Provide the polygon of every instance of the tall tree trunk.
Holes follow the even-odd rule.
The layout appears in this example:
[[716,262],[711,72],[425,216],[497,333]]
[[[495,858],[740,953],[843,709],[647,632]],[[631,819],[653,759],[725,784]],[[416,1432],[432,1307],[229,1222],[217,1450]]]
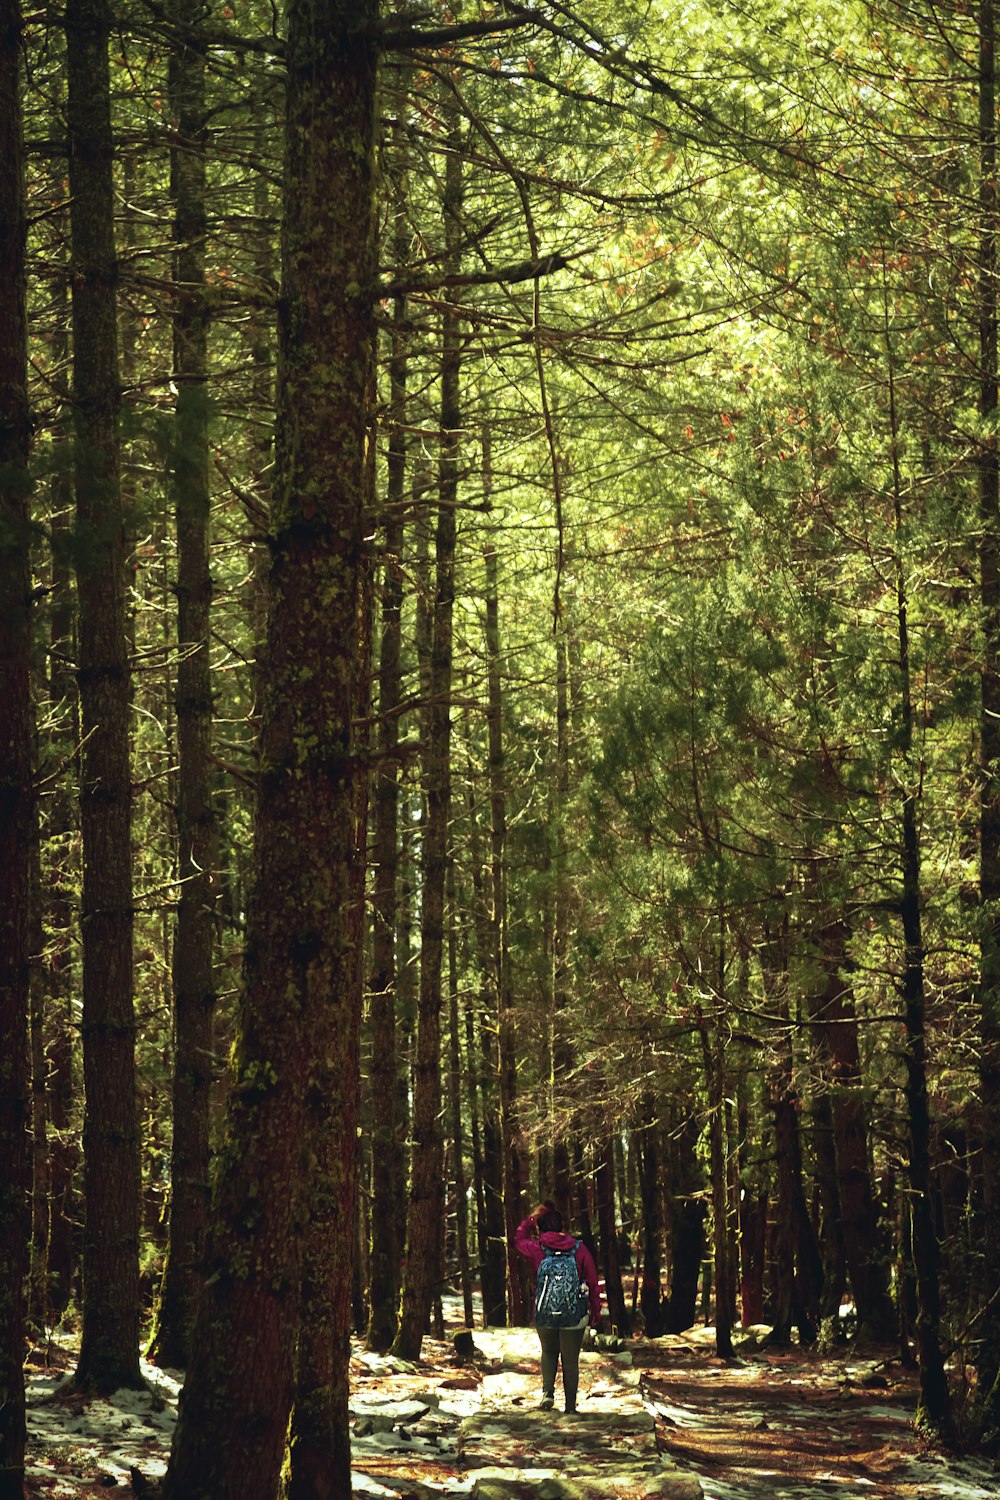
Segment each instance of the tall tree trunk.
[[26,219],[19,78],[21,22],[18,0],[2,0],[0,7],[0,850],[0,1104],[0,1487],[0,1500],[22,1500],[24,1480],[25,1429],[23,1289],[27,1273],[30,1226],[28,1125],[30,1117],[28,1054],[30,890],[34,818],[32,775],[31,634],[31,597],[28,464],[30,425],[28,400],[25,270]]
[[413,919],[416,895],[414,878],[413,835],[409,814],[412,804],[407,796],[403,802],[404,812],[399,851],[399,896],[397,916],[396,1030],[397,1056],[396,1110],[399,1127],[400,1167],[399,1233],[401,1249],[405,1236],[406,1190],[408,1179],[408,1149],[414,1032],[416,1009],[416,975],[412,946]]
[[553,1149],[554,1199],[556,1206],[566,1219],[570,1218],[572,1190],[571,1167],[571,1146],[564,1127],[556,1123],[568,1118],[565,1101],[568,1077],[574,1061],[569,1033],[571,1027],[569,981],[569,888],[566,859],[566,813],[569,791],[569,668],[564,617],[559,609],[555,624],[556,676],[556,728],[554,804],[550,815],[551,861],[553,888],[552,967],[552,1081],[553,1099],[552,1122],[557,1131]]
[[61,263],[48,283],[52,308],[51,379],[58,396],[52,444],[52,471],[48,500],[51,534],[51,567],[47,625],[48,693],[52,726],[40,746],[43,758],[39,771],[49,777],[51,789],[42,807],[42,843],[43,927],[49,932],[43,968],[46,1060],[43,1080],[49,1149],[44,1260],[39,1269],[39,1316],[57,1322],[70,1300],[78,1274],[80,1206],[77,1199],[78,1140],[74,1128],[74,972],[77,952],[76,899],[80,884],[76,847],[75,775],[78,768],[79,720],[76,676],[75,608],[71,561],[74,500],[71,443],[71,406],[68,371],[70,356],[69,265]]
[[[489,935],[496,998],[497,1054],[499,1093],[499,1143],[502,1179],[503,1222],[506,1247],[509,1321],[516,1326],[528,1321],[529,1294],[523,1261],[513,1248],[513,1234],[520,1220],[523,1194],[518,1111],[516,1057],[517,1041],[516,1018],[508,942],[507,817],[497,553],[492,538],[484,544],[483,553],[486,575],[486,602],[485,637],[487,660],[487,709],[489,792],[491,817]],[[492,493],[492,431],[487,421],[482,428],[483,487],[487,503]]]
[[205,299],[206,165],[205,59],[196,37],[203,13],[202,0],[174,0],[179,39],[169,66],[169,92],[174,140],[171,157],[175,252],[174,379],[177,387],[173,471],[178,554],[177,601],[178,662],[176,692],[178,772],[177,824],[179,896],[173,956],[174,1047],[173,1120],[169,1245],[149,1356],[164,1365],[184,1367],[188,1358],[209,1201],[209,1124],[215,991],[213,971],[214,884],[217,859],[215,819],[211,795],[212,696],[209,645],[212,586],[209,556],[208,316]]
[[770,1089],[774,1128],[776,1175],[774,1254],[775,1268],[775,1303],[771,1340],[777,1347],[789,1343],[793,1324],[798,1326],[801,1343],[813,1343],[817,1334],[818,1302],[823,1271],[807,1207],[802,1178],[802,1148],[799,1127],[800,1099],[797,1086],[788,991],[788,918],[785,910],[777,927],[767,930],[764,961],[765,990],[777,1024]]
[[[275,327],[273,314],[257,307],[252,313],[249,331],[250,355],[253,363],[252,396],[257,416],[257,432],[252,451],[252,491],[248,509],[251,537],[247,608],[254,646],[254,724],[259,730],[259,710],[262,699],[261,682],[266,646],[270,562],[267,540],[271,500],[270,468],[273,452],[273,429],[270,421],[275,399]],[[259,287],[269,287],[275,280],[274,256],[275,246],[270,224],[274,212],[272,190],[266,171],[257,171],[254,183],[254,211],[259,227],[253,256],[254,276]],[[267,61],[259,58],[256,72],[261,101],[255,123],[255,158],[262,161],[276,124],[276,111],[272,96],[281,90]]]
[[486,1326],[485,1313],[485,1277],[484,1273],[488,1252],[486,1226],[484,1153],[481,1120],[474,1005],[471,991],[466,996],[463,1007],[463,1019],[466,1055],[465,1083],[469,1114],[475,1212],[475,1224],[477,1264],[473,1269],[478,1272],[484,1311],[483,1326]]
[[820,951],[826,982],[820,1003],[821,1043],[829,1067],[841,1232],[856,1310],[858,1335],[881,1345],[894,1339],[896,1319],[889,1288],[888,1262],[882,1242],[877,1203],[869,1165],[868,1132],[854,999],[849,981],[845,977],[849,929],[845,921],[832,918],[819,932]]
[[114,188],[108,52],[111,11],[105,0],[69,0],[66,10],[76,498],[81,726],[81,824],[83,848],[82,899],[85,1225],[83,1327],[76,1381],[82,1387],[107,1393],[122,1385],[139,1385],[139,1151],[135,1073],[135,1030],[132,987],[131,796],[129,753],[130,681],[123,582],[124,519],[121,502],[118,423],[120,404],[116,319],[117,260],[114,238]]
[[[362,663],[361,530],[367,477],[366,440],[374,325],[369,291],[375,272],[376,5],[373,0],[328,0],[321,10],[289,0],[282,304],[271,576],[254,867],[232,1088],[189,1370],[164,1491],[169,1500],[274,1500],[284,1450],[292,1395],[304,1236],[314,1195],[346,1225],[331,1272],[334,1430],[326,1433],[333,1495],[350,1495],[346,1392],[351,1266],[342,1241],[354,1234],[358,1012],[357,913],[358,763],[352,735]],[[327,1143],[316,1139],[316,1115],[331,1117],[340,1136],[335,1161],[317,1180],[312,1162]]]
[[939,1246],[935,1229],[931,1191],[931,1138],[926,1069],[926,1012],[921,900],[920,803],[923,776],[921,767],[914,763],[913,716],[910,669],[908,584],[903,547],[902,482],[888,291],[884,301],[885,338],[887,358],[895,541],[896,616],[899,683],[898,723],[899,727],[901,822],[899,854],[901,886],[900,911],[904,949],[903,988],[905,1041],[905,1084],[909,1153],[909,1205],[917,1303],[916,1327],[920,1372],[920,1390],[916,1418],[917,1428],[946,1436],[951,1429],[950,1405],[941,1340],[940,1313]]
[[470,772],[469,826],[472,874],[475,897],[475,929],[481,979],[478,1011],[479,1047],[469,1056],[476,1056],[477,1083],[482,1103],[482,1157],[483,1201],[479,1224],[480,1271],[483,1301],[484,1327],[505,1326],[507,1319],[506,1273],[507,1257],[503,1195],[503,1165],[499,1097],[499,1054],[496,1035],[498,1004],[487,901],[479,843],[477,814]]
[[668,1209],[670,1220],[672,1256],[669,1300],[666,1309],[666,1331],[675,1334],[683,1332],[694,1324],[701,1267],[706,1248],[704,1186],[704,1172],[696,1154],[700,1126],[690,1101],[682,1106],[683,1114],[672,1136],[672,1169],[669,1175]]
[[716,1024],[714,1045],[707,1020],[698,1004],[697,1011],[709,1105],[709,1131],[715,1263],[716,1301],[716,1351],[720,1357],[731,1358],[734,1352],[732,1341],[732,1312],[729,1304],[730,1270],[729,1194],[726,1167],[725,1122],[725,1046],[721,1020]]
[[[490,800],[491,816],[491,910],[490,929],[492,960],[496,977],[500,1119],[504,1220],[507,1250],[509,1310],[512,1325],[524,1324],[529,1316],[529,1298],[522,1258],[514,1251],[513,1236],[521,1217],[523,1191],[517,1099],[516,1018],[508,942],[507,841],[506,788],[505,782],[497,555],[491,541],[483,548],[486,568],[486,629]],[[484,473],[491,474],[488,427],[484,429]]]
[[[399,1328],[393,1346],[395,1354],[411,1360],[418,1357],[437,1281],[442,1214],[441,1059],[440,1054],[444,899],[451,789],[450,769],[453,606],[459,452],[461,330],[456,306],[449,305],[442,316],[441,433],[438,517],[436,535],[436,585],[432,635],[426,771],[427,822],[424,837],[420,989],[413,1115],[413,1152],[406,1238],[406,1256]],[[460,261],[462,181],[460,133],[454,120],[448,135],[444,202],[445,266],[456,271]]]
[[596,1185],[602,1271],[604,1275],[606,1300],[610,1322],[613,1330],[626,1337],[630,1331],[630,1320],[621,1279],[615,1206],[615,1175],[613,1146],[610,1136],[602,1146],[596,1172]]
[[[406,459],[405,429],[407,364],[406,299],[394,298],[390,336],[386,519],[381,598],[381,636],[378,676],[378,747],[383,759],[373,786],[373,851],[374,871],[371,997],[372,1060],[371,1065],[372,1131],[371,1226],[368,1349],[384,1352],[392,1345],[397,1325],[405,1186],[397,1087],[396,988],[399,772],[395,760],[398,745],[401,674],[404,514]],[[404,181],[397,189],[394,248],[397,264],[405,264],[409,244]]]
[[[76,944],[74,892],[79,889],[79,872],[72,854],[76,819],[69,769],[78,760],[79,720],[77,689],[71,663],[75,658],[73,593],[68,539],[73,503],[68,434],[61,433],[56,445],[57,456],[52,496],[52,568],[49,607],[49,695],[59,726],[48,745],[59,770],[45,809],[44,830],[49,861],[45,920],[49,930],[49,957],[46,969],[49,1028],[46,1089],[50,1144],[48,1226],[45,1269],[48,1313],[57,1322],[73,1296],[79,1268],[78,1144],[73,1122],[76,1111],[73,1005]],[[63,333],[62,358],[68,359],[68,288],[60,277],[60,289],[67,317],[57,322]],[[53,355],[58,360],[61,341],[57,340]]]
[[827,1320],[828,1326],[839,1332],[839,1311],[843,1297],[847,1273],[845,1247],[841,1227],[841,1208],[838,1182],[832,1107],[828,1088],[820,1080],[809,1101],[813,1151],[813,1175],[816,1199],[815,1235],[820,1264],[820,1292],[817,1316],[820,1322]]
[[[31,1235],[25,1313],[29,1327],[40,1333],[48,1322],[47,1264],[50,1188],[50,1161],[51,1145],[49,1137],[45,1032],[45,990],[42,955],[44,948],[43,889],[37,817],[34,822],[31,859],[29,945],[31,960],[29,978],[29,1070],[31,1086],[30,1132]],[[37,738],[33,750],[33,761],[38,765]]]
[[[339,1037],[340,1056],[329,1046],[327,1065],[316,1059],[313,1085],[306,1098],[306,1133],[312,1156],[307,1183],[307,1210],[293,1410],[289,1430],[287,1500],[345,1500],[351,1493],[349,1406],[350,1332],[362,1326],[363,1299],[357,1272],[359,1150],[345,1155],[345,1132],[357,1137],[360,1114],[360,1037],[365,961],[364,928],[365,860],[367,845],[367,777],[356,775],[353,786],[353,829],[346,882],[342,895],[346,940],[343,951],[344,1016],[348,1018],[347,1034]],[[370,564],[362,557],[359,570],[353,720],[359,727],[355,755],[363,758],[369,750],[371,602]],[[374,492],[374,445],[372,431],[367,432],[364,510],[371,512]],[[374,411],[374,364],[369,371],[366,411]]]
[[643,1111],[648,1125],[641,1134],[632,1138],[638,1150],[638,1172],[642,1211],[642,1259],[640,1303],[646,1337],[659,1337],[664,1331],[664,1312],[662,1294],[662,1220],[659,1175],[658,1129],[655,1123],[655,1108],[651,1101]]
[[753,1176],[744,1176],[739,1210],[741,1319],[742,1325],[746,1327],[763,1322],[765,1297],[764,1286],[766,1259],[768,1197],[766,1188],[757,1183]]
[[465,1175],[461,1088],[462,1080],[459,994],[460,986],[456,930],[458,919],[454,860],[450,860],[448,870],[448,894],[449,914],[448,937],[449,1039],[449,1087],[450,1129],[453,1157],[453,1177],[456,1199],[456,1238],[460,1281],[463,1299],[463,1313],[467,1327],[473,1327],[474,1317],[468,1236],[467,1184]]
[[[979,442],[980,592],[983,638],[980,733],[981,781],[980,838],[980,1088],[982,1104],[982,1192],[977,1228],[979,1243],[986,1248],[1000,1244],[1000,453],[993,425],[1000,397],[998,347],[996,17],[994,0],[981,0],[979,19],[979,185],[980,189],[979,344],[979,409],[984,422]],[[992,1451],[1000,1450],[1000,1284],[995,1255],[986,1253],[982,1288],[983,1324],[977,1364],[978,1424],[980,1437]]]

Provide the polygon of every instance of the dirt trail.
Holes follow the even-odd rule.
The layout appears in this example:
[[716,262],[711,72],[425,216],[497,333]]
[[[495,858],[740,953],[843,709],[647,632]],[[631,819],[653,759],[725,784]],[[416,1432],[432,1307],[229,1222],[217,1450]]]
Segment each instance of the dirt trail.
[[[533,1330],[508,1330],[488,1336],[502,1368],[483,1377],[481,1411],[461,1423],[458,1452],[463,1469],[476,1471],[471,1493],[475,1500],[520,1500],[526,1496],[545,1500],[701,1500],[702,1490],[696,1475],[682,1471],[658,1448],[655,1419],[644,1403],[639,1377],[629,1352],[610,1353],[585,1350],[581,1356],[578,1414],[570,1415],[559,1410],[561,1392],[557,1384],[557,1410],[540,1411],[539,1345]],[[476,1335],[476,1342],[485,1346],[486,1336]]]
[[642,1386],[648,1407],[656,1417],[659,1440],[676,1461],[700,1474],[706,1500],[747,1500],[760,1495],[772,1500],[813,1500],[835,1496],[839,1500],[1000,1500],[1000,1471],[988,1463],[942,1456],[927,1449],[912,1431],[917,1386],[914,1373],[900,1365],[846,1353],[825,1358],[799,1351],[777,1352],[745,1348],[741,1359],[730,1364],[713,1358],[710,1330],[700,1330],[684,1337],[641,1345]]
[[[656,1341],[635,1340],[618,1350],[583,1351],[578,1416],[541,1411],[538,1339],[531,1328],[475,1332],[476,1364],[460,1368],[449,1342],[425,1341],[424,1358],[416,1366],[356,1349],[352,1363],[352,1454],[356,1500],[430,1500],[467,1495],[479,1500],[769,1500],[1000,1500],[1000,1471],[988,1464],[931,1454],[913,1435],[914,1379],[910,1371],[847,1355],[825,1358],[744,1348],[742,1359],[728,1364],[715,1358],[709,1329]],[[179,1380],[147,1367],[149,1392],[120,1392],[108,1402],[64,1395],[57,1389],[73,1361],[68,1348],[33,1375],[30,1386],[28,1495],[33,1500],[90,1500],[115,1489],[126,1494],[131,1463],[153,1480],[166,1469]]]

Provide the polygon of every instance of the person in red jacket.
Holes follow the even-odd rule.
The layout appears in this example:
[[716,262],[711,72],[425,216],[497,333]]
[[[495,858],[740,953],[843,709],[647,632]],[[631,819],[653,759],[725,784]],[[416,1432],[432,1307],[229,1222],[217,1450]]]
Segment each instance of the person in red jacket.
[[536,1284],[535,1324],[541,1346],[541,1368],[543,1393],[540,1407],[546,1411],[554,1406],[556,1373],[561,1359],[566,1413],[575,1414],[579,1379],[579,1357],[588,1324],[596,1329],[600,1324],[601,1305],[597,1268],[592,1255],[582,1242],[563,1232],[562,1216],[551,1203],[538,1204],[529,1216],[518,1225],[513,1238],[514,1248],[530,1262],[537,1277],[543,1262],[573,1251],[581,1290],[579,1319],[571,1326],[551,1326],[544,1307],[539,1308],[539,1290]]

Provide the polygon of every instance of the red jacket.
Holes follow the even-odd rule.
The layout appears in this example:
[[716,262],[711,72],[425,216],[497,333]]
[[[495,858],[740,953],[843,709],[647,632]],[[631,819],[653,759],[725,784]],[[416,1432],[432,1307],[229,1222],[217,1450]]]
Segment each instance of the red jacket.
[[[539,1236],[535,1235],[536,1221],[529,1216],[518,1225],[514,1233],[514,1248],[530,1262],[536,1275],[544,1255],[545,1248],[560,1251],[571,1249],[576,1243],[575,1237],[564,1233],[548,1231]],[[601,1302],[597,1268],[592,1255],[584,1243],[580,1240],[575,1256],[581,1281],[587,1284],[589,1295],[589,1321],[592,1327],[598,1326],[601,1314]]]

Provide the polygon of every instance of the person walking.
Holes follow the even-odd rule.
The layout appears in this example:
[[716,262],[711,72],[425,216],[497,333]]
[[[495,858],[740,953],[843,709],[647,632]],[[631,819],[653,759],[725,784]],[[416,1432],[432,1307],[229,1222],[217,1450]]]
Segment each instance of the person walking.
[[541,1347],[542,1398],[539,1409],[553,1409],[556,1375],[561,1360],[566,1414],[576,1413],[579,1378],[579,1357],[587,1327],[599,1327],[601,1307],[598,1273],[593,1257],[582,1241],[563,1232],[563,1218],[551,1203],[538,1204],[514,1231],[513,1248],[530,1262],[536,1274],[534,1320]]

